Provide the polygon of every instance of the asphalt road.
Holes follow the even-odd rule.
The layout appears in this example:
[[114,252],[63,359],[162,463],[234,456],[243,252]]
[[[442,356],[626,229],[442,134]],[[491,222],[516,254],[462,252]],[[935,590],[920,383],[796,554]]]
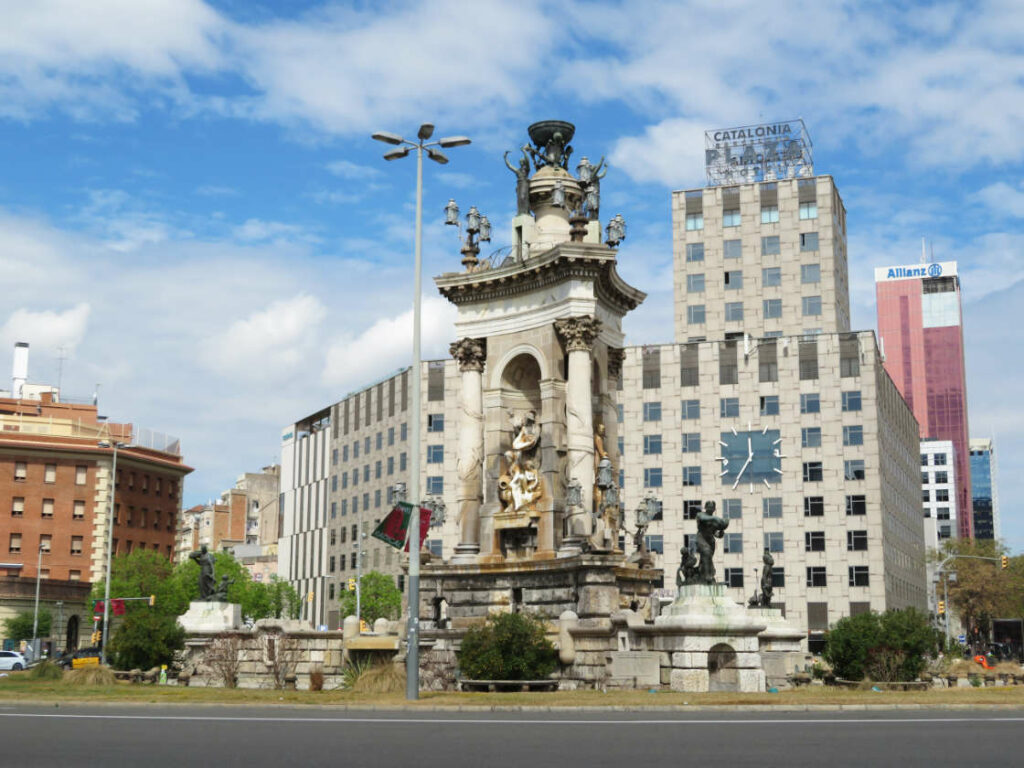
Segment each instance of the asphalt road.
[[158,768],[164,766],[341,766],[402,766],[460,768],[498,768],[502,766],[574,766],[628,768],[655,765],[688,766],[864,766],[1021,765],[1024,753],[1024,710],[722,713],[608,712],[517,713],[357,712],[316,708],[117,706],[7,706],[0,706],[0,766],[86,766]]

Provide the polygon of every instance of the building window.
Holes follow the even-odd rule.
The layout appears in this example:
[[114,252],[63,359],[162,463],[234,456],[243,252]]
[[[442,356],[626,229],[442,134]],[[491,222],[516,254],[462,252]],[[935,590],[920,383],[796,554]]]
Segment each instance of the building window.
[[723,227],[732,227],[739,226],[741,221],[740,213],[739,209],[729,209],[723,211]]
[[820,282],[820,264],[816,263],[811,264],[801,264],[801,283],[806,284],[816,284]]
[[821,427],[805,427],[801,429],[801,444],[803,448],[814,447],[821,447]]
[[742,534],[738,533],[728,533],[724,535],[723,548],[723,552],[736,554],[737,553],[742,553],[743,549],[742,540]]
[[399,455],[399,471],[403,472],[407,470],[407,454],[404,452]]
[[25,481],[27,477],[27,464],[24,462],[15,462],[14,473],[14,481]]
[[[933,456],[933,464],[936,466],[942,466],[947,464],[947,459],[945,453],[935,453]],[[927,463],[926,461],[923,463]]]
[[11,533],[9,539],[9,553],[21,553],[22,537],[22,533]]
[[841,357],[840,362],[840,376],[844,378],[859,376],[859,357]]
[[617,423],[623,423],[624,419],[624,405],[620,403],[616,405]]
[[761,208],[761,224],[778,223],[779,219],[779,211],[777,206],[766,206]]
[[55,483],[56,479],[56,464],[46,464],[44,467],[44,483],[50,484]]
[[864,587],[869,586],[869,573],[868,566],[859,565],[857,566],[849,566],[849,586],[853,586]]
[[824,514],[824,497],[818,496],[804,497],[803,502],[805,517],[822,517]]
[[369,482],[370,478],[370,464],[365,464],[363,470],[363,482]]
[[381,493],[382,495],[381,489],[376,489],[374,492],[374,504],[375,508],[379,508],[381,505]]
[[762,499],[762,509],[764,518],[781,518],[783,507],[781,497],[766,497]]
[[692,453],[699,452],[700,448],[700,433],[682,433],[681,438],[681,452],[686,453]]
[[762,282],[764,287],[772,287],[781,286],[781,268],[777,267],[762,268]]
[[809,531],[805,533],[805,551],[810,552],[821,552],[825,551],[825,535],[824,531]]
[[653,488],[662,487],[662,468],[644,468],[644,486],[646,487]]
[[740,259],[742,254],[741,240],[737,239],[732,239],[723,241],[723,254],[725,259]]
[[443,495],[443,477],[439,476],[428,476],[426,479],[426,493],[429,495],[435,495],[439,496]]
[[804,220],[817,219],[817,207],[816,202],[803,202],[799,204],[799,219]]
[[371,450],[371,439],[368,434],[364,439],[364,453],[369,454]]
[[337,491],[338,487],[338,478],[336,475],[332,475],[331,480],[331,488],[332,492]]
[[705,324],[706,320],[706,310],[705,305],[691,305],[687,305],[687,320],[688,324],[695,325]]
[[803,316],[817,316],[821,315],[822,308],[821,297],[819,296],[806,296],[802,298],[802,312]]
[[683,500],[683,520],[695,520],[702,509],[702,504],[701,500]]
[[767,236],[762,238],[762,255],[776,255],[780,254],[780,241],[779,236]]
[[705,275],[702,273],[692,273],[687,275],[687,293],[701,293],[705,291]]
[[389,476],[394,473],[394,456],[389,456],[386,461],[387,461],[386,467],[387,467],[386,471]]
[[54,511],[54,499],[42,499],[42,518],[52,518]]
[[863,445],[863,425],[848,425],[843,427],[843,442],[844,446],[858,446]]
[[801,414],[820,413],[820,395],[817,393],[803,393],[800,396]]
[[360,454],[360,450],[359,441],[355,440],[352,445],[353,453],[353,458],[358,458]]
[[741,588],[744,586],[744,576],[742,568],[725,568],[725,584],[730,587]]
[[646,455],[654,455],[662,453],[662,437],[659,433],[654,435],[643,435],[643,453]]
[[738,322],[743,320],[743,302],[726,302],[724,306],[725,320],[727,322]]
[[803,482],[819,482],[823,480],[823,469],[822,462],[819,461],[803,462]]
[[686,262],[704,262],[704,243],[691,243],[686,245]]
[[427,463],[443,463],[443,445],[427,445]]
[[818,233],[816,232],[800,233],[800,250],[806,252],[817,251],[819,247],[818,242]]
[[80,465],[76,466],[75,481],[75,485],[85,485],[87,481],[88,470],[87,466]]
[[767,299],[763,301],[763,311],[764,319],[777,319],[782,317],[782,299]]
[[642,377],[642,387],[645,389],[655,389],[661,387],[661,361],[660,348],[656,347],[644,347],[643,352]]
[[847,547],[848,551],[866,551],[868,548],[868,534],[866,530],[851,530],[847,532]]
[[742,289],[743,280],[742,279],[742,270],[730,270],[724,272],[724,285],[726,290],[737,290]]
[[701,486],[701,470],[699,466],[684,466],[682,469],[682,482],[683,486]]
[[865,462],[861,459],[854,460],[844,460],[844,478],[847,480],[864,480],[866,475],[865,468]]
[[70,554],[74,556],[78,556],[82,555],[83,547],[83,536],[72,536],[71,539]]
[[847,495],[845,498],[845,507],[847,516],[860,516],[866,514],[866,495]]
[[735,397],[720,398],[720,417],[739,417],[739,399]]
[[12,517],[22,517],[24,513],[24,497],[14,497],[12,500]]
[[784,551],[784,541],[782,532],[764,532],[764,548],[769,551],[775,553],[780,553]]
[[948,484],[948,473],[945,471],[935,471],[935,478],[934,482],[938,484]]
[[329,572],[333,574],[336,570],[336,556],[332,555],[329,559]]
[[780,567],[774,567],[772,570],[772,584],[773,588],[783,588],[785,585],[785,579],[784,568]]
[[950,507],[937,507],[936,510],[936,519],[941,520],[950,520]]
[[652,553],[663,554],[664,548],[663,536],[659,534],[650,534],[645,537],[646,544],[648,551]]
[[690,213],[686,215],[685,225],[686,231],[696,231],[704,229],[703,214],[701,213]]
[[949,489],[936,489],[935,494],[935,502],[949,502]]
[[809,566],[807,569],[807,587],[827,587],[826,568],[823,566]]
[[938,538],[943,539],[947,539],[951,537],[951,529],[949,525],[943,525],[939,527]]
[[760,396],[760,414],[763,416],[774,415],[778,415],[780,411],[779,406],[779,399],[777,395]]
[[861,392],[857,390],[855,391],[846,391],[842,392],[842,410],[845,412],[856,412],[861,411],[862,405]]
[[742,499],[738,498],[729,498],[722,501],[723,507],[722,514],[725,519],[740,519],[742,516]]
[[657,422],[661,420],[661,414],[662,410],[660,401],[655,401],[651,402],[643,402],[643,421],[648,422]]
[[690,399],[681,401],[681,419],[699,419],[699,405],[700,401],[697,399]]

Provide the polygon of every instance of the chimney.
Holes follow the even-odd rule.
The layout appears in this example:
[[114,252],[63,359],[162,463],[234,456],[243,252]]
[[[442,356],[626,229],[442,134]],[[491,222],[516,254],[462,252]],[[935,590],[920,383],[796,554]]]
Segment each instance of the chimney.
[[27,380],[28,372],[28,362],[29,344],[25,342],[16,342],[15,347],[13,361],[12,384],[12,398],[19,399],[22,397],[23,387]]

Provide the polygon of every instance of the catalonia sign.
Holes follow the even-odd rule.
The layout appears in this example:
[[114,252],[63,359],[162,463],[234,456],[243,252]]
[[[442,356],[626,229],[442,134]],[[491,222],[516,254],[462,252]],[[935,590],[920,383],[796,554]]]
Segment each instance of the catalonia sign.
[[875,282],[882,282],[896,280],[934,278],[957,275],[957,262],[952,261],[948,262],[937,262],[902,265],[875,268]]
[[803,121],[796,120],[705,131],[705,165],[709,185],[719,185],[813,176],[812,144]]

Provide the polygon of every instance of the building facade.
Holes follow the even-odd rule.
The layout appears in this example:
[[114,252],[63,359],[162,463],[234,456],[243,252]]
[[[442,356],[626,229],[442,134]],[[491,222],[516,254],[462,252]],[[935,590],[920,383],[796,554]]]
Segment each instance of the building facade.
[[999,540],[1000,536],[1000,525],[998,503],[996,488],[996,458],[993,441],[988,438],[972,438],[969,443],[971,476],[971,499],[975,539]]
[[971,486],[968,435],[968,416],[960,287],[956,262],[877,267],[875,273],[878,327],[887,370],[916,417],[922,440],[948,440],[953,443],[956,472],[955,496],[957,509],[965,513],[958,516],[955,534],[966,539],[973,536],[973,516],[965,512],[971,508]]

